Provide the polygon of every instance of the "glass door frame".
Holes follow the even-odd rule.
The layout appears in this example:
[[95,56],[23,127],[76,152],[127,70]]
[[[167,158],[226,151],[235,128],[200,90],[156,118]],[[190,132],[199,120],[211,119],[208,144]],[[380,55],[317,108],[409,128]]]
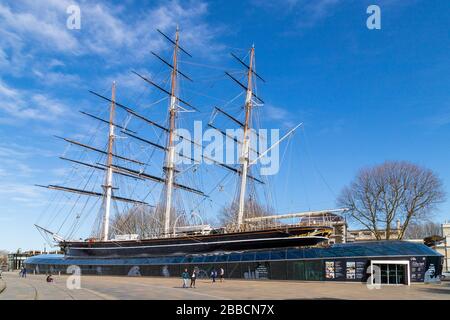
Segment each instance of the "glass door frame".
[[[373,266],[376,265],[381,265],[383,264],[388,266],[389,269],[389,265],[405,265],[406,267],[406,274],[403,275],[406,279],[406,285],[410,286],[410,267],[409,260],[371,260],[370,263],[370,274],[373,275]],[[370,277],[371,281],[371,284],[374,285],[374,277]],[[387,276],[389,278],[389,273]],[[389,281],[389,279],[388,278],[388,283]],[[396,275],[397,277],[397,272]],[[397,284],[392,284],[395,285]]]

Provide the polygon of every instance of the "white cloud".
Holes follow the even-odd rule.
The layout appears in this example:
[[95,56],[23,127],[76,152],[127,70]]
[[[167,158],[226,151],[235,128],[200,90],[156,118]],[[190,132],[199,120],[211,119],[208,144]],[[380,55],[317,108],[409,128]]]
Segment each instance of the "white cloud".
[[41,93],[36,93],[29,90],[21,90],[12,88],[0,79],[0,110],[15,118],[23,119],[49,121],[53,120],[64,113],[68,112],[68,108],[60,101],[49,97]]
[[[213,58],[216,53],[224,48],[216,39],[221,30],[206,23],[205,18],[208,13],[208,6],[204,2],[198,1],[183,2],[179,1],[161,2],[151,7],[142,7],[141,11],[132,11],[121,5],[82,0],[78,1],[81,11],[81,30],[70,30],[66,28],[66,8],[74,2],[66,0],[42,0],[38,1],[26,0],[20,0],[0,4],[0,75],[4,74],[8,77],[31,80],[33,86],[47,89],[56,87],[81,89],[85,85],[95,89],[79,71],[91,70],[89,77],[101,79],[102,83],[116,75],[125,74],[134,66],[139,70],[142,63],[150,67],[148,62],[159,63],[151,58],[150,51],[156,51],[163,55],[170,44],[154,30],[161,29],[172,37],[177,25],[181,28],[181,44],[196,56]],[[47,97],[47,101],[31,92],[7,86],[0,78],[0,110],[5,112],[0,117],[0,123],[12,123],[5,115],[23,119],[50,120],[61,114],[64,108],[61,102]],[[119,76],[120,86],[127,88],[135,86],[139,80],[136,76]],[[44,108],[43,103],[52,103]],[[18,93],[12,96],[14,90]]]
[[60,60],[56,59],[52,59],[48,64],[48,66],[51,70],[52,69],[56,67],[64,67],[65,65],[65,63]]
[[61,72],[55,72],[36,69],[31,70],[35,76],[40,80],[40,83],[46,86],[64,85],[65,86],[69,85],[72,86],[79,86],[82,82],[79,76],[74,74],[70,74]]
[[[114,81],[116,81],[116,86],[119,91],[141,91],[146,88],[148,88],[148,84],[146,84],[143,80],[133,73],[128,71],[128,72],[113,74],[115,75],[108,76],[104,82],[110,84]],[[152,73],[144,69],[140,69],[138,70],[134,70],[138,73],[147,77],[152,78]]]
[[68,29],[64,28],[64,25],[59,25],[55,23],[58,19],[57,13],[48,11],[46,17],[42,17],[42,16],[33,12],[13,12],[11,8],[0,4],[0,16],[2,21],[1,25],[6,29],[19,35],[26,35],[38,41],[45,40],[45,42],[41,42],[41,45],[47,46],[50,48],[62,51],[71,51],[78,50],[78,43],[74,36],[68,32]]
[[437,128],[445,126],[450,125],[450,109],[446,109],[448,110],[443,110],[439,113],[427,117],[421,118],[419,122],[418,120],[417,122],[422,125],[423,124],[433,127]]
[[[183,43],[189,43],[189,47],[202,54],[205,48],[211,50],[221,46],[214,41],[218,29],[214,28],[203,21],[207,13],[207,6],[204,2],[193,1],[188,4],[177,1],[171,1],[139,13],[128,13],[124,7],[117,5],[111,5],[89,1],[80,1],[79,5],[81,10],[81,30],[70,30],[66,28],[66,20],[68,16],[65,10],[73,2],[64,0],[59,1],[49,0],[34,1],[22,0],[16,2],[14,6],[0,5],[0,28],[6,30],[5,35],[9,38],[18,36],[26,41],[26,45],[34,44],[32,50],[40,52],[47,51],[78,55],[92,54],[109,55],[122,58],[118,61],[123,62],[124,55],[136,58],[149,57],[150,49],[157,50],[166,43],[155,31],[156,27],[172,33],[178,23],[182,30]],[[9,43],[2,42],[0,49]]]
[[264,110],[264,114],[266,118],[276,122],[277,122],[283,125],[284,127],[289,128],[294,126],[295,124],[292,119],[292,114],[287,111],[285,109],[273,106],[273,105],[268,104],[263,106]]
[[41,198],[42,194],[38,187],[30,184],[12,183],[7,183],[3,184],[1,189],[0,187],[0,198],[6,198],[10,199],[12,197],[16,197],[26,199],[29,201],[35,201],[40,198]]
[[30,177],[41,171],[30,166],[30,161],[38,156],[41,157],[52,157],[55,155],[50,151],[41,149],[36,147],[25,145],[21,145],[14,143],[2,143],[0,146],[0,176],[4,178],[8,177],[15,180],[19,177]]
[[53,152],[30,145],[24,145],[16,143],[10,143],[0,143],[0,158],[9,157],[22,158],[20,159],[31,157],[37,154],[44,157],[52,157],[56,155]]
[[51,170],[51,173],[57,178],[66,177],[71,170],[72,169],[65,167],[61,167],[63,168],[56,168]]
[[0,80],[0,95],[5,98],[7,99],[10,98],[18,98],[18,91],[14,89],[9,87],[4,83]]

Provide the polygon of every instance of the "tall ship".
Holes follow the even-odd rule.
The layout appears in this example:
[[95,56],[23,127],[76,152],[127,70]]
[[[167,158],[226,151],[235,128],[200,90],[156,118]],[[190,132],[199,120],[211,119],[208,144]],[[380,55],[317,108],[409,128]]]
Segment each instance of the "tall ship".
[[[315,218],[341,209],[285,214],[277,214],[259,204],[254,194],[254,184],[264,185],[264,178],[258,177],[252,169],[265,156],[287,137],[291,136],[300,125],[295,126],[280,139],[264,150],[256,150],[253,140],[260,139],[253,126],[252,116],[255,108],[261,108],[264,103],[255,90],[257,81],[265,81],[255,70],[255,50],[254,45],[242,58],[232,52],[232,56],[243,70],[243,81],[230,71],[224,74],[243,91],[232,101],[240,101],[240,117],[234,115],[224,106],[211,108],[212,115],[207,128],[238,144],[239,160],[234,164],[219,160],[205,151],[201,143],[179,128],[182,114],[203,114],[181,96],[180,80],[192,82],[191,77],[179,69],[180,57],[188,59],[192,56],[179,44],[180,33],[178,27],[174,38],[157,30],[172,49],[170,60],[151,52],[166,70],[168,76],[165,82],[159,83],[152,77],[133,71],[137,78],[164,97],[157,102],[166,103],[166,123],[159,122],[131,107],[116,100],[116,83],[111,84],[111,96],[91,91],[94,96],[108,105],[108,118],[82,111],[83,115],[98,123],[96,134],[88,135],[89,142],[82,142],[74,138],[59,137],[67,143],[70,150],[76,149],[77,157],[61,156],[61,160],[71,163],[75,179],[68,178],[64,184],[38,185],[63,195],[50,200],[49,207],[54,206],[54,214],[44,222],[42,218],[34,225],[43,236],[61,249],[67,257],[86,258],[98,257],[107,258],[202,254],[216,252],[311,246],[327,241],[333,230],[324,220]],[[221,219],[222,226],[213,228],[203,216],[209,210],[207,206],[199,209],[214,194],[224,191],[225,187],[221,180],[207,193],[192,183],[198,184],[201,166],[220,168],[236,178],[235,194],[231,196],[230,205],[222,210],[228,219]],[[241,129],[242,137],[232,137],[214,123],[216,115],[220,115]],[[90,212],[98,212],[89,236],[81,239],[76,237]],[[132,124],[139,122],[139,128],[159,131],[158,141],[154,141],[139,134]],[[196,157],[179,147],[180,142],[192,149],[200,149]],[[182,193],[192,209],[184,209],[177,196]],[[202,179],[216,183],[216,178],[207,170]],[[121,123],[116,116],[119,110],[126,116]],[[99,137],[104,137],[103,147],[95,145]],[[123,146],[124,142],[134,142],[134,147]],[[160,161],[155,160],[154,152],[160,153]],[[68,231],[62,236],[63,225]],[[126,180],[128,187],[120,186]],[[58,221],[62,225],[52,228]]]

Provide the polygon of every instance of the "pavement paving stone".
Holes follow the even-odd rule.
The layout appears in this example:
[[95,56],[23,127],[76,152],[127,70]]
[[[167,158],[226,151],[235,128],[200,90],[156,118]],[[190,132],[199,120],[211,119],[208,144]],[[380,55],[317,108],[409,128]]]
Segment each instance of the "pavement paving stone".
[[81,276],[81,289],[69,290],[66,284],[68,275],[54,276],[54,283],[47,283],[44,275],[29,275],[25,278],[21,278],[15,273],[3,273],[3,280],[7,287],[0,295],[0,300],[77,300],[152,299],[198,300],[269,299],[357,299],[406,299],[410,300],[439,299],[450,299],[450,282],[443,282],[439,284],[416,284],[409,286],[382,286],[380,290],[375,289],[369,290],[365,284],[357,283],[329,282],[272,281],[242,280],[227,280],[222,283],[199,279],[197,281],[197,288],[182,288],[181,279],[173,278],[151,277],[88,276]]

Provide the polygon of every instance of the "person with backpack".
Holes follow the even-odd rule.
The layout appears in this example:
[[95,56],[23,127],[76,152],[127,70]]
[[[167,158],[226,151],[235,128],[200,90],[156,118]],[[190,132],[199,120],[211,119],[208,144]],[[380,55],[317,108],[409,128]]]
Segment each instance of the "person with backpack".
[[217,272],[214,268],[211,272],[211,276],[213,284],[215,281],[216,283]]

